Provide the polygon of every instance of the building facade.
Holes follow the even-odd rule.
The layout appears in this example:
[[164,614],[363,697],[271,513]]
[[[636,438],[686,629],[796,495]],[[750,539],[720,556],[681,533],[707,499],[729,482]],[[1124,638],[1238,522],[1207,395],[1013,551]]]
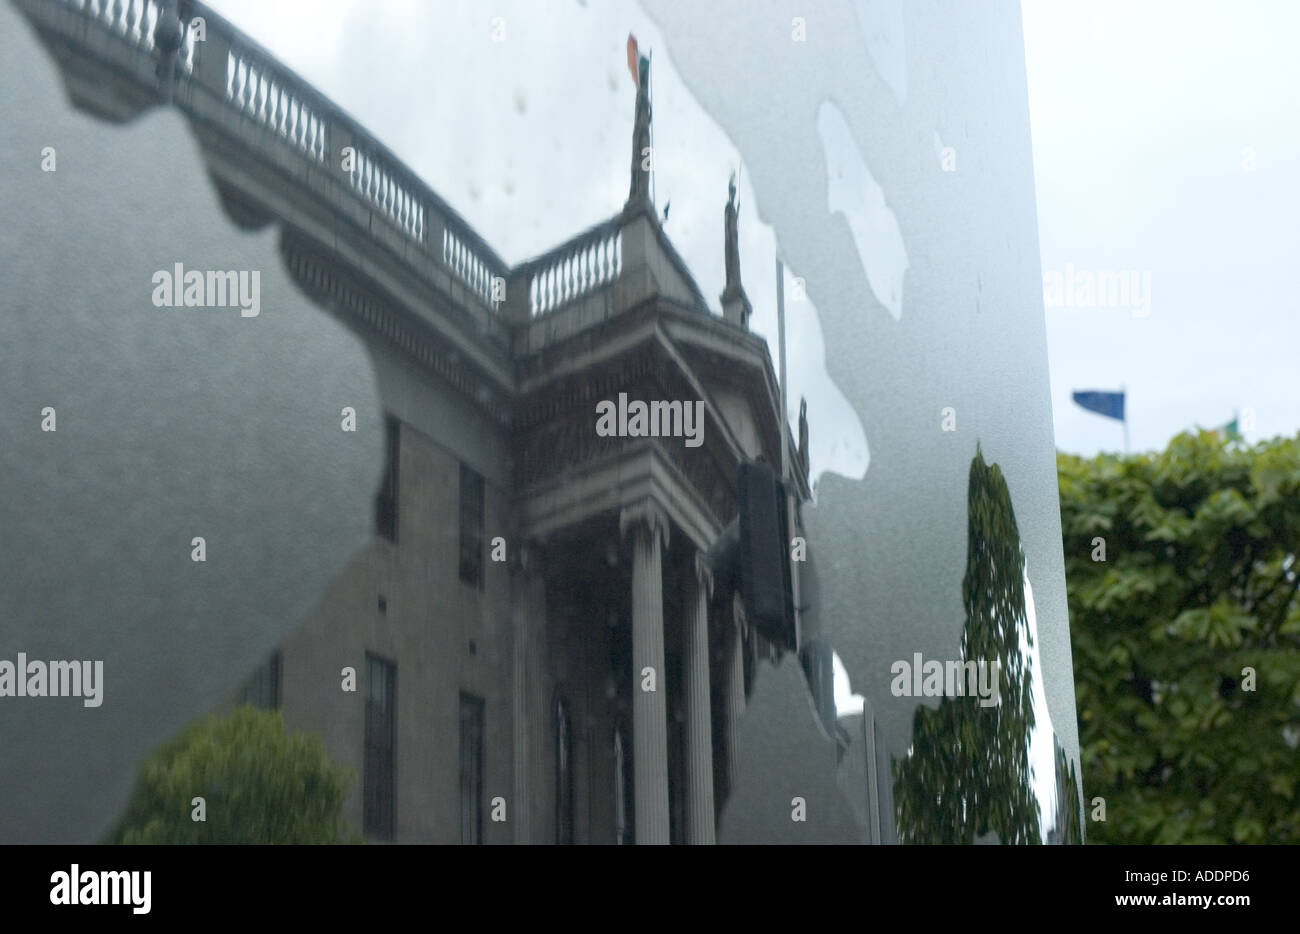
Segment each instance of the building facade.
[[[363,277],[305,238],[287,234],[283,250],[290,269],[319,303],[332,310],[360,309],[366,341],[387,408],[384,480],[375,498],[375,539],[340,576],[298,630],[251,680],[245,699],[282,709],[287,727],[321,734],[334,759],[358,775],[344,817],[370,840],[404,843],[711,843],[729,782],[729,748],[758,659],[776,650],[745,625],[743,609],[732,594],[715,594],[705,554],[738,511],[737,475],[744,460],[781,464],[783,442],[800,502],[808,495],[806,452],[781,425],[780,394],[765,341],[748,331],[749,303],[740,280],[733,187],[721,230],[727,269],[722,318],[711,313],[650,203],[648,176],[634,159],[629,197],[620,214],[502,277],[482,277],[453,290],[467,307],[438,307],[442,320],[468,319],[484,297],[505,324],[500,336],[456,328],[449,366],[433,337],[386,313],[392,284]],[[642,64],[633,151],[648,139],[650,112]]]
[[[302,491],[335,468],[329,494],[237,502],[249,461],[168,471],[236,491],[208,509],[203,523],[256,558],[246,567],[225,554],[195,579],[193,557],[148,583],[149,605],[117,613],[112,643],[97,650],[128,685],[99,719],[23,720],[23,733],[60,776],[45,737],[73,730],[102,753],[125,794],[128,767],[181,722],[221,703],[247,675],[246,700],[282,710],[289,728],[320,733],[334,758],[357,774],[345,818],[374,842],[710,842],[750,842],[978,842],[1078,838],[1077,746],[1033,215],[1016,5],[959,17],[914,9],[916,49],[934,49],[933,90],[900,112],[887,98],[847,115],[820,99],[806,101],[818,124],[781,140],[752,120],[731,120],[737,146],[760,162],[778,150],[795,171],[776,215],[789,260],[809,282],[844,286],[821,310],[827,370],[871,432],[871,469],[861,481],[828,475],[808,508],[806,428],[793,445],[767,346],[749,331],[732,196],[724,208],[722,317],[714,315],[661,227],[642,161],[651,136],[647,64],[629,61],[638,79],[628,197],[616,214],[531,261],[512,266],[359,123],[203,4],[186,0],[13,0],[58,69],[63,97],[17,111],[76,109],[79,125],[64,127],[65,210],[104,193],[83,228],[134,220],[136,232],[183,214],[188,224],[153,246],[145,268],[172,269],[181,255],[256,269],[280,283],[258,323],[304,325],[287,347],[313,361],[332,332],[348,350],[295,408],[285,386],[222,411],[177,409],[176,419],[220,438],[247,416],[293,411],[294,440],[262,469]],[[826,565],[795,560],[795,636],[768,643],[702,555],[724,542],[740,508],[739,470],[760,460],[791,469],[793,532],[808,528]],[[837,196],[819,185],[867,139],[906,243],[908,311],[902,318],[858,271],[844,227],[824,238]],[[1018,716],[987,715],[966,696],[929,704],[918,691],[896,692],[891,668],[911,659],[966,663],[971,648],[1015,671],[998,695]],[[98,798],[59,831],[72,840],[114,805],[112,793],[32,779],[25,767],[13,785],[48,802],[38,826]],[[274,328],[214,344],[178,315],[192,367],[238,358],[250,385]],[[113,289],[96,280],[83,307],[130,322],[152,337],[157,319],[141,274]],[[953,112],[993,115],[970,124],[961,174],[929,164],[931,128]],[[40,250],[25,265],[27,307],[61,306],[62,255]],[[144,540],[191,542],[189,528],[162,534],[201,494],[178,483]],[[28,640],[98,615],[116,593],[102,574],[85,611],[29,627]],[[282,536],[249,520],[342,516],[318,536]],[[100,133],[158,107],[171,144],[125,145],[150,126]],[[747,74],[736,101],[783,99],[770,74]],[[753,50],[768,42],[760,17],[726,24]],[[131,156],[91,180],[84,154],[118,150]],[[44,211],[45,240],[72,244],[81,231]],[[116,228],[72,253],[107,256],[125,239]],[[22,156],[46,146],[45,131],[22,116]],[[183,166],[190,184],[124,187]],[[174,444],[154,452],[155,469],[183,463]],[[681,34],[697,29],[699,12],[682,7]],[[827,55],[828,81],[854,71]],[[952,217],[982,218],[979,238]],[[304,538],[336,546],[319,560]],[[862,332],[863,308],[885,325]],[[30,58],[18,86],[44,67]],[[233,228],[277,233],[242,239]]]

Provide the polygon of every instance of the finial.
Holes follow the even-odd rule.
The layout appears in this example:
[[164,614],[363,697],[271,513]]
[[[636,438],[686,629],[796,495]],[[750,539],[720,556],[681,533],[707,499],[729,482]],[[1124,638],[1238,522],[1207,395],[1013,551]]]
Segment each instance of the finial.
[[752,308],[742,286],[739,259],[738,235],[737,175],[733,170],[728,185],[729,196],[724,211],[724,243],[725,287],[720,297],[723,308],[723,318],[746,329]]
[[159,91],[164,100],[169,103],[172,99],[175,74],[176,56],[184,41],[185,27],[177,12],[177,0],[164,0],[163,7],[158,16],[154,31],[154,44],[160,55],[156,73],[159,83]]

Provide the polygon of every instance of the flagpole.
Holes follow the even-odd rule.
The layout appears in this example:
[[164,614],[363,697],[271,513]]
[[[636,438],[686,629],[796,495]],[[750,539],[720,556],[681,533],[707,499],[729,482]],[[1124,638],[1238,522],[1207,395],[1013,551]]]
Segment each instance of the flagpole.
[[[656,206],[656,180],[657,172],[654,165],[655,158],[654,135],[654,122],[652,118],[649,127],[651,158],[651,183],[652,187],[651,196],[652,206]],[[653,113],[653,69],[650,68],[653,51],[651,48],[647,53],[647,66],[650,70],[650,76],[647,82],[647,95],[652,115]],[[657,216],[657,208],[654,215]]]

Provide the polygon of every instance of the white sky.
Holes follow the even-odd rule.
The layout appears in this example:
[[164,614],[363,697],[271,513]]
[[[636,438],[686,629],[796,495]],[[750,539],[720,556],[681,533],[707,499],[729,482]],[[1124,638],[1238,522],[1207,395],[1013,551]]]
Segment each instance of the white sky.
[[[1300,3],[1251,0],[1022,0],[1043,267],[1150,272],[1150,316],[1109,309],[1056,308],[1046,311],[1057,447],[1086,454],[1123,445],[1120,424],[1082,410],[1070,401],[1070,389],[1126,389],[1133,449],[1161,448],[1172,435],[1197,423],[1208,428],[1230,421],[1234,409],[1254,408],[1256,428],[1245,432],[1247,440],[1295,434],[1300,425],[1300,316],[1294,279],[1300,228]],[[1242,168],[1245,148],[1255,150],[1255,171]]]
[[[1298,120],[1300,3],[1242,0],[1022,0],[1043,269],[1048,272],[1149,274],[1149,315],[1099,306],[1046,309],[1057,446],[1086,454],[1123,445],[1120,424],[1084,411],[1070,402],[1070,390],[1127,388],[1132,446],[1136,449],[1160,448],[1180,429],[1223,424],[1238,410],[1255,412],[1248,441],[1300,429],[1298,299],[1288,279],[1300,238],[1300,124]],[[634,89],[624,61],[628,31],[653,50],[657,204],[672,203],[666,229],[716,311],[723,278],[721,220],[728,176],[741,157],[674,74],[670,50],[633,0],[547,0],[543,3],[394,0],[210,0],[212,6],[343,107],[402,158],[513,264],[545,250],[620,209],[627,192]],[[860,477],[868,457],[859,419],[825,375],[815,308],[787,304],[792,416],[802,393],[808,395],[814,467]],[[755,307],[753,325],[776,354],[772,234],[745,207],[753,198],[741,172],[741,257],[745,286]],[[580,28],[584,49],[609,47],[604,58],[563,54]],[[505,14],[506,42],[492,42],[490,18]],[[1244,168],[1247,147],[1254,151],[1254,171]]]

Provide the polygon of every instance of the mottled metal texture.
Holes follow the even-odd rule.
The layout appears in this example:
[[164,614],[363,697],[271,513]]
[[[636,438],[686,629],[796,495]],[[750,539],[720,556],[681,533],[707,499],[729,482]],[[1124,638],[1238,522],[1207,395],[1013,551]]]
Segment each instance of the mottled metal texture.
[[[359,339],[300,294],[280,262],[276,228],[242,233],[224,213],[187,122],[174,110],[152,109],[121,126],[73,110],[57,67],[22,15],[0,3],[0,202],[6,206],[0,233],[0,607],[0,658],[103,660],[102,704],[92,708],[70,697],[0,697],[0,842],[96,843],[121,811],[142,758],[173,732],[223,702],[318,601],[325,587],[369,538],[383,452],[382,412],[370,361]],[[237,307],[155,307],[151,276],[180,262],[187,269],[259,272],[260,313],[245,318]],[[355,408],[358,431],[342,432],[342,407]],[[192,538],[206,540],[206,562],[192,561]],[[44,407],[55,408],[56,432],[41,431]],[[42,172],[43,148],[54,147],[56,172]]]
[[[1033,649],[1021,645],[1032,679],[1019,685],[1037,715],[1032,739],[1023,718],[996,741],[1037,749],[1030,793],[1044,816],[1055,811],[1054,731],[1068,763],[1078,757],[1022,34],[1018,4],[883,0],[821,4],[725,2],[706,6],[675,0],[645,0],[681,77],[741,153],[757,202],[749,206],[774,228],[780,256],[804,278],[825,338],[827,370],[865,428],[870,463],[862,480],[824,474],[804,517],[818,572],[802,591],[811,628],[821,631],[874,718],[887,758],[875,767],[885,786],[928,721],[914,719],[920,708],[937,708],[939,698],[894,696],[890,665],[904,659],[961,660],[972,617],[989,624],[988,612],[962,599],[971,549],[996,526],[1013,555],[1012,533],[1024,551],[1029,616],[1016,625],[1024,633],[1037,623]],[[789,657],[776,672],[762,666],[742,725],[740,782],[722,816],[720,842],[843,840],[847,836],[835,768],[812,750],[835,745],[817,723]],[[1010,496],[996,525],[977,521],[973,473],[978,448],[989,471],[995,464]],[[946,830],[952,838],[992,842],[972,801],[966,823]],[[981,748],[964,748],[952,770],[976,769],[993,751],[995,729]],[[996,567],[1007,600],[1025,588],[1015,560]],[[874,795],[897,824],[904,805],[886,801],[886,787]],[[807,798],[807,821],[792,821],[791,797]],[[980,806],[1011,809],[1010,793]],[[948,172],[938,138],[954,148]],[[944,783],[932,783],[917,794],[937,796]],[[948,407],[956,430],[942,430]]]

